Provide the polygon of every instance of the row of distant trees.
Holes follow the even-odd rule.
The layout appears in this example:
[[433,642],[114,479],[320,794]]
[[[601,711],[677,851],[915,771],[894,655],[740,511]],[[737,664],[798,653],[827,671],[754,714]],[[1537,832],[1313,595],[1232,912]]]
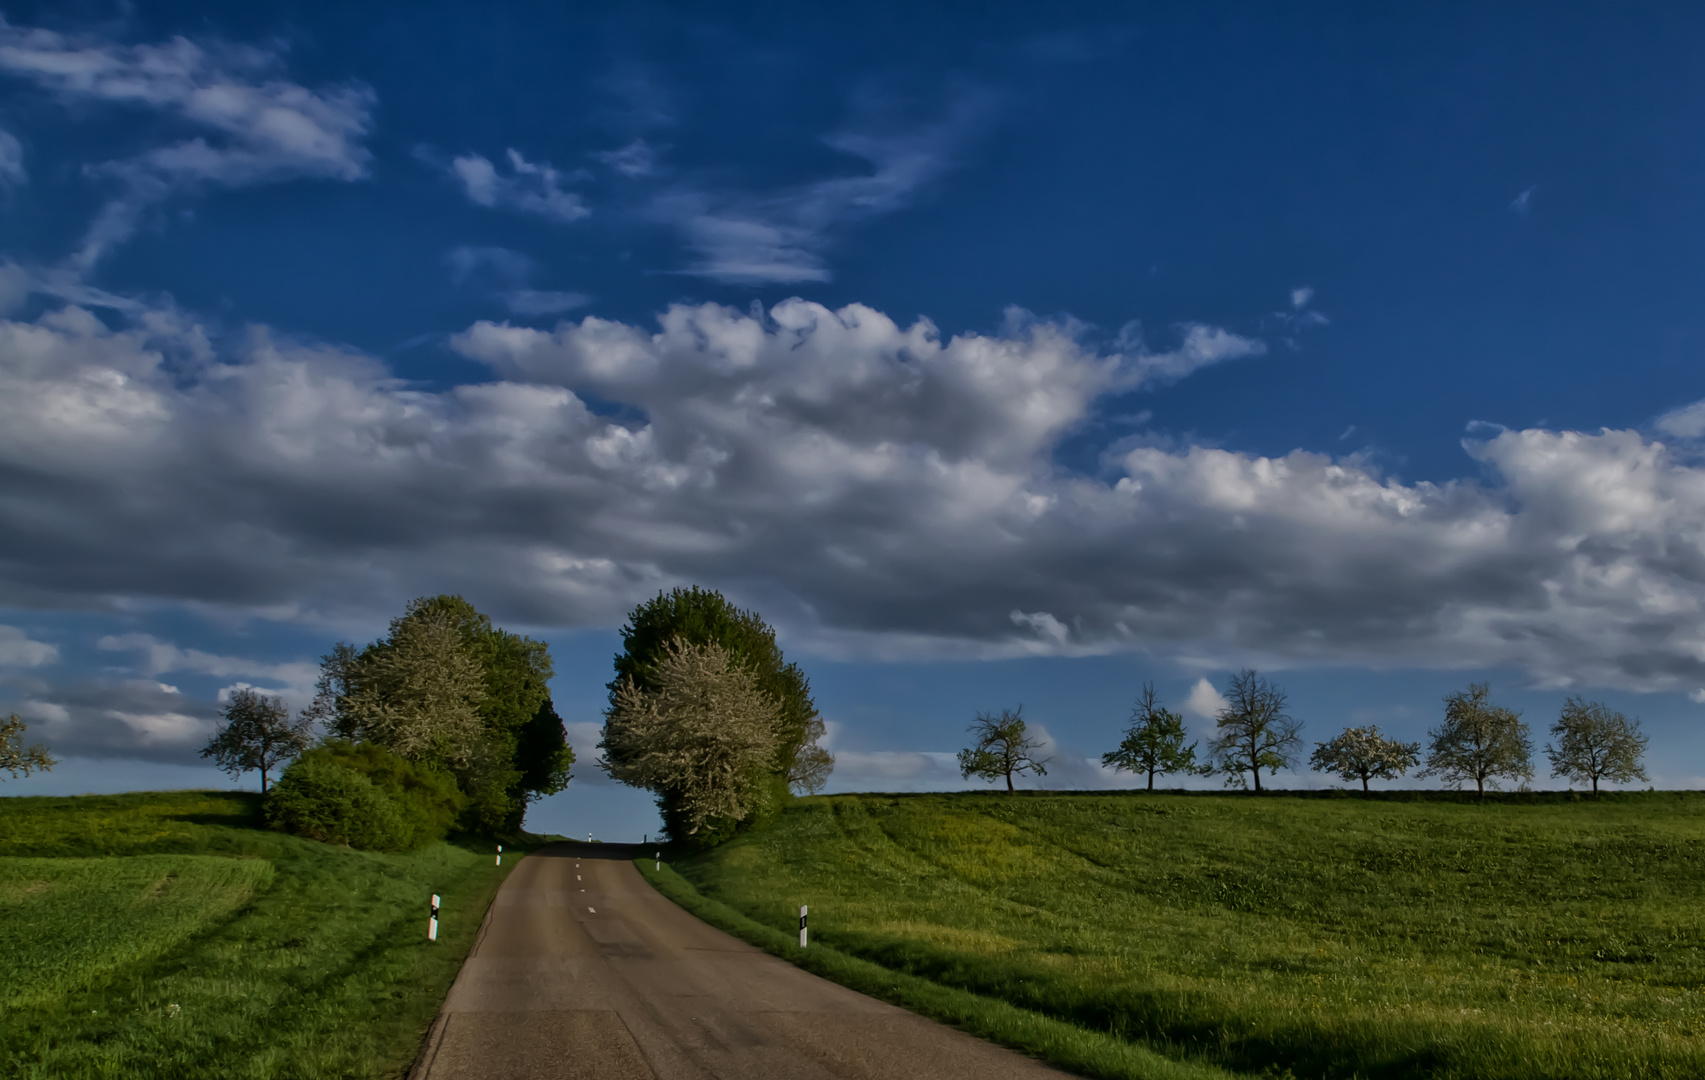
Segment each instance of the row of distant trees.
[[[1101,757],[1104,766],[1146,775],[1150,791],[1158,775],[1226,775],[1228,784],[1262,791],[1262,773],[1295,768],[1303,752],[1302,722],[1289,713],[1286,691],[1254,670],[1245,669],[1232,678],[1201,761],[1180,715],[1160,705],[1153,683],[1145,684],[1120,745]],[[1476,683],[1445,697],[1443,723],[1431,730],[1424,760],[1420,742],[1407,743],[1384,736],[1376,725],[1348,728],[1327,742],[1317,742],[1308,762],[1310,769],[1360,783],[1365,792],[1371,780],[1397,780],[1419,765],[1418,777],[1435,777],[1456,790],[1472,784],[1479,794],[1505,780],[1528,782],[1534,777],[1532,732],[1520,713],[1491,702],[1487,683]],[[1601,782],[1623,783],[1649,779],[1642,762],[1648,743],[1638,720],[1579,696],[1568,698],[1549,731],[1554,740],[1545,747],[1552,776],[1589,785],[1596,795]],[[1028,731],[1020,709],[978,714],[970,729],[974,743],[958,754],[962,776],[1005,780],[1010,792],[1016,774],[1047,774],[1041,741]]]

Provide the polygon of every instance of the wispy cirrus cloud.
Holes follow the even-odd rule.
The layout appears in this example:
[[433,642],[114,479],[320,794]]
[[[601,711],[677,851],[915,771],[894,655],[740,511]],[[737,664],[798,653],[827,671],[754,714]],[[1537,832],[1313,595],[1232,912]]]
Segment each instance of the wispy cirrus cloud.
[[532,287],[531,280],[537,269],[537,263],[524,253],[500,247],[464,245],[451,249],[444,258],[455,284],[482,289],[501,301],[513,314],[524,316],[554,315],[583,307],[591,302],[591,297],[580,291],[539,289]]
[[909,204],[933,181],[952,168],[961,152],[992,122],[994,96],[980,89],[962,88],[954,94],[940,117],[926,124],[855,126],[824,136],[823,143],[865,163],[869,170],[767,192],[759,192],[681,185],[657,195],[649,211],[656,220],[674,227],[696,257],[683,272],[732,284],[790,284],[831,280],[826,254],[841,230],[854,224],[896,212]]
[[8,187],[21,185],[28,182],[28,174],[23,161],[23,146],[16,136],[4,130],[0,130],[0,187]]
[[565,189],[564,184],[569,178],[548,163],[531,161],[512,147],[506,152],[507,170],[479,154],[472,153],[452,159],[446,167],[471,202],[482,207],[513,210],[560,223],[571,223],[589,216],[592,212],[578,193]]
[[114,180],[121,190],[98,214],[71,260],[73,269],[86,270],[135,231],[142,213],[167,198],[212,186],[237,187],[302,178],[350,181],[367,177],[371,156],[362,142],[372,129],[373,90],[355,82],[312,90],[284,76],[284,54],[278,49],[175,37],[155,44],[126,44],[96,33],[73,34],[14,26],[0,17],[0,72],[31,83],[67,105],[93,103],[152,111],[177,121],[185,136],[134,156],[89,165],[89,175]]

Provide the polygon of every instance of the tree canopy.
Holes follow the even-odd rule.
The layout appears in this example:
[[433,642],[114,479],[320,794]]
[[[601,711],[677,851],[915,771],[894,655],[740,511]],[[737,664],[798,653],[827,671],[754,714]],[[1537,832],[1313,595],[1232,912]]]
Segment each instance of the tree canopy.
[[33,771],[49,771],[58,762],[51,757],[45,744],[24,745],[22,739],[27,726],[18,714],[14,713],[0,723],[0,768],[8,771],[14,779],[20,774],[26,777]]
[[391,624],[388,635],[360,649],[340,642],[324,657],[316,701],[307,712],[324,721],[335,736],[377,744],[409,760],[439,765],[449,770],[466,800],[463,827],[490,831],[520,826],[528,801],[559,790],[567,783],[574,755],[547,693],[553,667],[546,644],[503,630],[459,595],[416,598]]
[[766,782],[776,751],[778,703],[760,688],[752,671],[738,664],[718,642],[696,644],[677,637],[651,662],[649,687],[627,677],[617,688],[600,744],[605,753],[601,766],[616,780],[671,796],[686,838],[718,833],[720,826],[756,817],[774,795],[773,786]]
[[1520,720],[1520,713],[1490,703],[1488,683],[1475,683],[1446,697],[1444,723],[1428,733],[1431,741],[1425,767],[1418,775],[1422,777],[1437,776],[1456,789],[1471,781],[1482,796],[1488,783],[1495,788],[1501,779],[1531,780],[1533,773],[1531,762],[1532,747],[1528,726]]
[[1406,743],[1383,736],[1376,724],[1363,727],[1349,728],[1328,742],[1318,743],[1310,759],[1310,767],[1317,771],[1335,774],[1345,780],[1360,780],[1363,792],[1368,791],[1370,779],[1396,780],[1419,762],[1420,743]]
[[973,745],[958,752],[958,759],[962,777],[968,779],[973,776],[991,780],[1004,778],[1009,793],[1014,791],[1014,775],[1029,772],[1039,776],[1046,775],[1046,767],[1050,759],[1038,756],[1043,744],[1034,736],[1029,735],[1020,704],[1015,710],[1003,710],[998,714],[979,712],[967,730],[973,737]]
[[300,755],[309,746],[314,717],[305,714],[292,721],[288,708],[280,697],[264,695],[250,688],[232,690],[224,713],[224,720],[199,754],[214,759],[217,766],[234,777],[249,771],[260,771],[262,794],[267,792],[270,771]]
[[666,787],[658,790],[660,812],[670,835],[683,839],[693,827],[697,842],[709,842],[738,828],[754,823],[760,815],[778,807],[793,788],[808,791],[820,788],[834,766],[832,756],[818,744],[824,732],[804,671],[784,658],[773,630],[756,612],[739,608],[717,591],[697,587],[672,589],[634,607],[622,629],[623,650],[614,657],[615,678],[607,685],[610,711],[617,710],[623,687],[630,684],[640,695],[658,693],[661,666],[679,644],[697,646],[716,645],[724,652],[731,667],[747,672],[756,690],[776,704],[771,756],[761,769],[771,796],[753,802],[750,814],[720,822],[714,830],[702,824],[693,826],[681,803],[685,791]]
[[1153,683],[1145,683],[1138,701],[1133,707],[1126,733],[1118,748],[1103,755],[1102,765],[1122,770],[1147,774],[1147,790],[1153,791],[1155,775],[1198,772],[1195,742],[1185,746],[1187,731],[1181,716],[1160,706]]
[[1649,740],[1641,731],[1638,719],[1631,719],[1601,703],[1571,696],[1562,707],[1559,718],[1549,730],[1559,743],[1546,746],[1553,776],[1589,782],[1593,793],[1597,795],[1601,779],[1619,783],[1649,779],[1641,761]]
[[1283,690],[1251,669],[1244,669],[1230,679],[1226,695],[1227,703],[1216,719],[1217,733],[1208,745],[1212,771],[1228,774],[1228,782],[1247,786],[1244,775],[1252,776],[1255,793],[1261,793],[1261,771],[1293,767],[1301,745],[1300,731],[1303,723],[1287,713],[1288,698]]

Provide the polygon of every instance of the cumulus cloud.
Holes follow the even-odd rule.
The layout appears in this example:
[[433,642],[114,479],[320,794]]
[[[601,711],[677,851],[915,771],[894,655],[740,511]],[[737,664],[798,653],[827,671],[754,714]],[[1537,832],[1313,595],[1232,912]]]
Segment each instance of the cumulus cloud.
[[[803,652],[884,657],[986,657],[1140,649],[1218,666],[1318,663],[1522,668],[1551,683],[1687,690],[1705,688],[1705,467],[1637,431],[1497,430],[1463,445],[1486,479],[1406,484],[1352,458],[1299,451],[1272,458],[1201,446],[1141,446],[1117,453],[1107,478],[1062,469],[1054,454],[1104,395],[1130,385],[1142,358],[1096,352],[1068,327],[1033,321],[995,335],[942,336],[925,320],[904,327],[868,307],[827,308],[795,299],[753,314],[713,305],[672,307],[650,328],[590,317],[548,331],[482,321],[451,344],[493,371],[494,381],[433,392],[401,382],[367,355],[254,333],[237,348],[215,348],[192,319],[150,310],[115,328],[74,307],[0,326],[0,465],[12,479],[0,500],[0,585],[17,605],[64,607],[175,600],[248,611],[272,606],[301,619],[382,618],[410,594],[459,590],[506,622],[550,626],[615,625],[634,600],[676,583],[710,583],[763,610]],[[216,665],[125,638],[150,667]],[[189,711],[111,704],[137,716]]]
[[570,223],[589,216],[591,212],[579,194],[563,189],[564,176],[548,163],[528,161],[519,151],[512,148],[507,151],[508,175],[482,155],[470,154],[454,158],[448,167],[470,201],[482,207],[510,209],[561,223]]
[[30,639],[24,631],[15,627],[0,625],[0,668],[32,668],[55,662],[59,656],[58,646]]
[[832,276],[824,254],[842,227],[899,211],[952,165],[966,143],[987,124],[992,102],[985,93],[962,89],[935,123],[897,129],[884,126],[844,130],[823,137],[826,145],[866,163],[869,171],[761,193],[682,187],[661,194],[652,205],[653,217],[676,228],[697,257],[685,272],[734,285],[828,281]]
[[1227,707],[1228,702],[1206,677],[1202,677],[1192,688],[1184,703],[1184,709],[1189,713],[1201,719],[1214,719]]
[[171,117],[184,128],[186,137],[135,156],[91,166],[90,173],[115,179],[123,191],[102,209],[71,262],[84,269],[133,233],[143,211],[171,195],[208,186],[236,187],[299,178],[354,180],[367,176],[370,155],[361,142],[370,130],[374,93],[358,83],[312,90],[282,76],[283,55],[276,49],[211,42],[196,43],[180,36],[159,44],[126,45],[95,33],[72,35],[45,29],[13,26],[0,17],[0,71],[33,83],[68,105],[96,103],[147,110]]

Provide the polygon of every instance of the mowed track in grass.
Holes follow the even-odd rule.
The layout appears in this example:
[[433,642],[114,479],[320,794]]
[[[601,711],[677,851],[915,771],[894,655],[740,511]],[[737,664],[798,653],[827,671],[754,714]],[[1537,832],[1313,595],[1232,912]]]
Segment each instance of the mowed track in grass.
[[[111,796],[0,799],[0,1075],[11,1077],[307,1078],[400,1076],[406,1072],[508,867],[496,869],[489,848],[439,844],[403,857],[360,852],[273,833],[260,827],[257,796],[239,793],[177,792]],[[425,941],[428,896],[436,891],[444,901],[439,943]]]
[[1171,1057],[1250,1071],[1290,1069],[1297,1077],[1631,1078],[1705,1076],[1705,797],[1690,793],[1617,794],[1597,801],[1564,796],[1328,798],[1121,794],[829,796],[797,801],[772,826],[675,866],[702,894],[781,932],[797,926],[798,905],[809,904],[817,941],[860,959],[1152,1048]]

